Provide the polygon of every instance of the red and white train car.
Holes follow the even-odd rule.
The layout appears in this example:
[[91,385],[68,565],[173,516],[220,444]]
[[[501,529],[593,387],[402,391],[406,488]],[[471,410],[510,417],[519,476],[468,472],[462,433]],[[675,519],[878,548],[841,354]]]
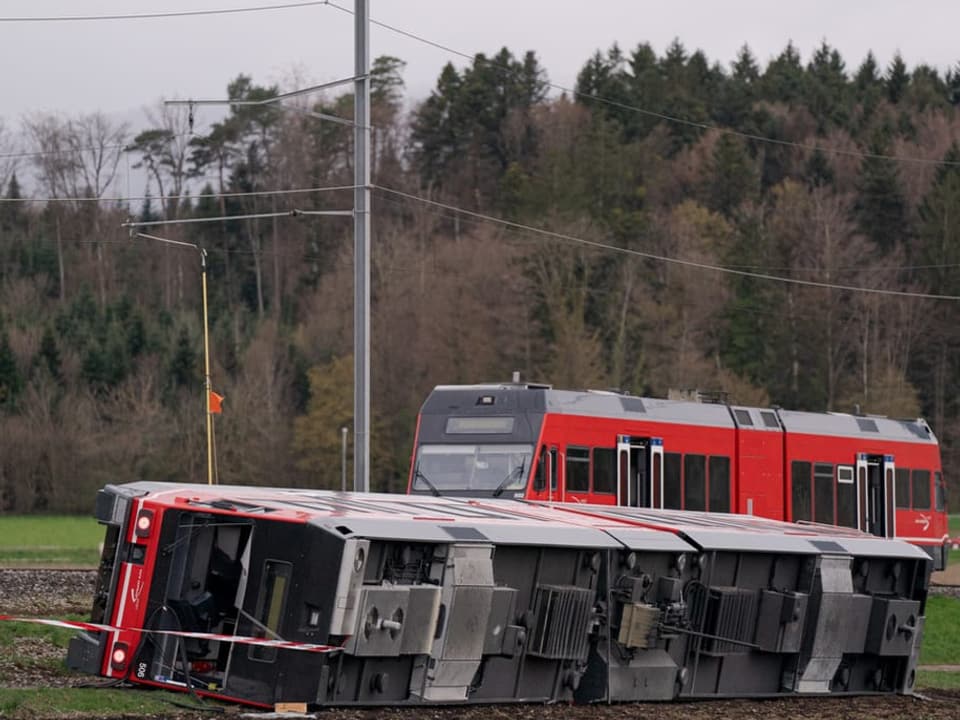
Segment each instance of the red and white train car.
[[925,549],[939,570],[946,565],[948,539],[945,488],[937,439],[925,421],[831,413],[818,413],[647,398],[603,391],[567,391],[528,383],[436,387],[424,403],[419,419],[408,484],[409,492],[481,497],[494,495],[537,500],[748,514],[781,520],[847,526],[878,536],[903,538]]

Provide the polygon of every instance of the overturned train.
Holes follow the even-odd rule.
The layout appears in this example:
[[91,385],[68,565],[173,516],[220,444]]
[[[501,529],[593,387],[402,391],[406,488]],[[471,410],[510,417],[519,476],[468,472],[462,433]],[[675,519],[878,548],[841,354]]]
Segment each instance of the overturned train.
[[795,525],[746,516],[484,499],[347,494],[305,490],[175,484],[136,483],[106,487],[98,496],[96,515],[107,531],[92,615],[100,630],[80,632],[69,645],[68,665],[89,673],[265,707],[300,702],[311,708],[327,705],[576,701],[580,703],[795,694],[910,693],[922,637],[931,559],[915,546],[834,527]]

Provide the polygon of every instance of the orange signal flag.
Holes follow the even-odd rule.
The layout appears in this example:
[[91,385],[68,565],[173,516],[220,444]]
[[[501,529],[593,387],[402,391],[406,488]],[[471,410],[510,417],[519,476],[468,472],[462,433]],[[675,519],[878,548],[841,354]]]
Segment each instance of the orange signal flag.
[[211,390],[209,393],[209,404],[210,412],[214,414],[222,414],[222,404],[224,397]]

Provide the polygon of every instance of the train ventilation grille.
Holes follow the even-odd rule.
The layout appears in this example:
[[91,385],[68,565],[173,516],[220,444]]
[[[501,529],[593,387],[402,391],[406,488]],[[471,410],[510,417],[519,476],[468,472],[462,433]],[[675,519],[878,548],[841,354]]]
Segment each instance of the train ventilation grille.
[[539,585],[536,590],[534,606],[535,620],[531,640],[528,645],[528,654],[549,659],[577,659],[586,657],[592,610],[592,590],[568,586]]
[[695,630],[705,635],[702,646],[703,652],[713,655],[743,654],[750,651],[757,619],[758,597],[755,591],[729,587],[714,586],[709,588],[700,584],[691,586],[690,597],[690,614]]

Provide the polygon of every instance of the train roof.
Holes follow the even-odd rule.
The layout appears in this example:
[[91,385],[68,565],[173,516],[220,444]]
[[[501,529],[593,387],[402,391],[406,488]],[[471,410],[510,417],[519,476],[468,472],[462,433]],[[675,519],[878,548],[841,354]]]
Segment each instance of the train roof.
[[490,384],[486,385],[437,386],[424,403],[423,413],[449,413],[453,405],[465,409],[476,408],[480,397],[492,397],[491,405],[513,410],[525,410],[592,417],[621,418],[728,428],[733,428],[733,422],[726,405],[641,397],[610,391],[578,390],[559,390],[540,385]]
[[[797,433],[882,440],[937,445],[937,438],[923,419],[902,420],[879,416],[867,416],[828,412],[823,413],[731,405],[635,396],[614,391],[578,390],[558,390],[546,385],[502,383],[503,384],[438,385],[423,404],[422,412],[429,414],[455,414],[459,411],[470,412],[481,405],[509,410],[650,421],[727,428],[751,426],[751,429]],[[489,402],[481,402],[480,398],[490,398]]]
[[819,413],[784,410],[779,410],[778,414],[787,432],[850,437],[858,437],[904,442],[937,444],[937,438],[923,419],[909,420],[900,420],[878,416],[865,416],[837,413]]
[[750,516],[550,503],[528,501],[367,493],[346,493],[307,489],[141,482],[106,488],[112,494],[153,502],[172,509],[249,516],[314,525],[342,536],[427,542],[489,542],[514,545],[547,545],[605,549],[640,548],[681,552],[736,549],[761,552],[820,553],[925,557],[924,552],[906,543],[882,539],[853,530],[829,526],[792,524]]

